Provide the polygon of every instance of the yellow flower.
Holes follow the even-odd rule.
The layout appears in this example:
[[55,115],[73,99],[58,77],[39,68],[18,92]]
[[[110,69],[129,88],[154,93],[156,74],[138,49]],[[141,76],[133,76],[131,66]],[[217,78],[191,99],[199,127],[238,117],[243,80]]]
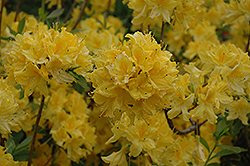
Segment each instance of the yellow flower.
[[124,44],[117,48],[113,46],[109,49],[103,50],[99,52],[94,60],[97,69],[95,69],[93,73],[90,74],[90,78],[94,88],[95,88],[93,97],[95,101],[99,106],[102,111],[101,116],[104,112],[106,116],[120,118],[120,112],[126,112],[130,118],[134,119],[136,115],[140,117],[143,117],[148,114],[153,115],[159,110],[166,107],[169,100],[169,96],[174,93],[174,81],[176,78],[178,71],[176,68],[176,63],[170,61],[171,55],[168,51],[161,51],[160,45],[152,38],[150,34],[143,35],[142,33],[138,32],[133,35],[127,35],[131,40],[124,42]]
[[22,85],[25,90],[25,94],[29,95],[33,92],[35,88],[38,88],[43,95],[48,96],[48,88],[47,83],[49,80],[49,76],[53,76],[56,81],[60,83],[65,82],[72,82],[73,78],[69,74],[65,72],[69,68],[81,66],[76,71],[85,76],[88,71],[92,69],[92,64],[91,59],[88,54],[89,52],[86,47],[84,41],[71,33],[67,32],[65,28],[61,28],[61,33],[53,29],[48,29],[48,27],[41,24],[39,24],[32,33],[26,31],[23,35],[19,34],[16,36],[16,40],[11,43],[6,52],[4,52],[4,56],[6,56],[8,61],[5,65],[6,68],[9,72],[12,79],[14,78],[17,83]]
[[238,99],[240,100],[235,101],[235,100],[230,104],[227,106],[228,112],[229,110],[229,115],[227,116],[227,120],[233,120],[239,118],[242,122],[244,125],[248,125],[248,116],[247,116],[250,112],[250,103],[243,98]]
[[177,3],[175,0],[170,1],[168,0],[145,0],[147,3],[150,9],[151,7],[152,9],[150,15],[150,17],[154,19],[155,17],[159,17],[162,18],[163,21],[170,23],[170,17],[172,13],[174,8],[176,7]]
[[4,150],[4,147],[0,146],[0,162],[2,166],[15,166],[19,164],[19,163],[18,161],[14,161],[13,158],[13,156],[9,153],[6,154]]
[[125,153],[127,146],[124,146],[120,151],[116,152],[114,152],[108,156],[104,157],[101,157],[104,162],[108,164],[110,164],[110,166],[117,166],[121,165],[126,166],[129,164],[127,162]]

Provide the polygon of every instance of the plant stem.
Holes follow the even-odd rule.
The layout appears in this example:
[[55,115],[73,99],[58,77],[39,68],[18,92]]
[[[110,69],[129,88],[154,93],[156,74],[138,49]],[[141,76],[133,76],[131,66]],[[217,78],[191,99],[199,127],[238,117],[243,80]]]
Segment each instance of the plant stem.
[[20,0],[17,0],[17,6],[16,13],[14,21],[17,21],[18,13],[19,15],[20,4]]
[[244,125],[245,137],[247,145],[247,148],[250,149],[250,144],[248,134],[248,129],[247,125]]
[[38,131],[39,122],[41,117],[43,106],[44,108],[44,103],[45,97],[43,94],[42,97],[39,109],[37,116],[36,123],[35,122],[34,132],[33,136],[32,141],[30,152],[28,163],[28,165],[26,166],[31,166],[32,162],[33,151],[34,151],[35,146],[35,142],[37,134],[37,129]]
[[204,165],[205,166],[206,166],[209,161],[211,156],[213,152],[217,146],[218,142],[218,139],[217,141],[216,139],[215,144],[213,148],[210,152],[208,157]]
[[73,11],[73,10],[75,7],[77,3],[78,2],[74,1],[71,7],[64,20],[64,22],[65,24],[70,17]]
[[74,30],[80,21],[84,13],[84,11],[87,5],[88,1],[89,0],[85,0],[81,8],[80,14],[79,15],[74,26],[72,30]]
[[246,52],[248,52],[249,57],[250,55],[249,47],[250,45],[250,20],[249,23],[249,31],[248,40],[246,48]]
[[160,41],[162,50],[163,48],[163,44],[164,46],[163,42],[164,32],[165,22],[163,20],[162,22],[161,35],[161,40]]
[[[3,9],[4,4],[4,0],[2,0],[1,10],[0,17],[0,48],[1,48],[1,36],[2,38],[1,33],[2,17]],[[1,58],[1,53],[2,53],[1,49],[0,50],[0,56]]]
[[108,1],[107,11],[106,20],[109,15],[110,13],[110,10],[111,0]]

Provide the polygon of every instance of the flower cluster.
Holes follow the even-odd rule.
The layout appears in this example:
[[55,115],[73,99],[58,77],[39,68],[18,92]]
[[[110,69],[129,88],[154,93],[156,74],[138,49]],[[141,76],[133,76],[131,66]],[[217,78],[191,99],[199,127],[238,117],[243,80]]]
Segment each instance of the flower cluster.
[[9,73],[9,78],[12,82],[16,82],[22,85],[26,95],[29,96],[33,92],[35,88],[38,88],[43,95],[48,95],[49,91],[48,89],[47,82],[51,75],[58,83],[65,82],[72,82],[73,78],[65,71],[70,68],[75,67],[81,66],[82,67],[76,70],[80,73],[84,75],[88,70],[91,70],[92,65],[91,60],[88,54],[89,52],[86,47],[84,41],[72,34],[68,32],[63,27],[61,33],[53,29],[48,29],[48,27],[40,24],[33,32],[25,32],[23,35],[17,34],[16,39],[5,53],[5,55],[7,58],[8,62],[5,66]]
[[96,68],[90,76],[92,82],[95,89],[93,97],[95,101],[100,107],[103,113],[110,117],[114,117],[118,115],[122,112],[126,112],[133,120],[136,114],[139,117],[144,117],[144,115],[154,115],[155,113],[163,108],[167,107],[168,101],[168,97],[174,92],[174,85],[173,83],[178,72],[176,68],[176,63],[170,61],[171,54],[167,51],[162,51],[160,45],[152,38],[150,34],[143,35],[142,33],[138,32],[133,35],[126,35],[130,40],[124,43],[120,48],[112,47],[98,53],[95,59]]

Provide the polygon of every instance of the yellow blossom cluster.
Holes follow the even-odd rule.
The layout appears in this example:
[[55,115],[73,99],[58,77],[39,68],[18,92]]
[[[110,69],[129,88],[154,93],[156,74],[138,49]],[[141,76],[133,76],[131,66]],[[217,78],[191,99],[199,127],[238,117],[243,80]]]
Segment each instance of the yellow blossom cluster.
[[173,83],[178,72],[176,68],[176,63],[170,61],[171,54],[167,51],[162,51],[160,46],[151,36],[151,34],[144,35],[137,31],[134,35],[126,35],[130,40],[126,42],[119,48],[113,47],[99,52],[94,60],[97,68],[91,73],[90,78],[93,83],[93,87],[95,88],[93,98],[100,107],[101,111],[107,116],[113,118],[121,115],[121,112],[126,112],[130,118],[134,119],[135,115],[139,117],[144,117],[144,115],[153,115],[158,111],[166,107],[169,99],[168,97],[173,93],[174,89]]
[[19,121],[19,117],[20,119],[23,115],[22,110],[27,103],[27,100],[25,99],[20,100],[19,98],[20,94],[20,91],[16,89],[12,86],[9,86],[6,81],[7,80],[1,79],[0,82],[0,120],[1,118],[0,127],[0,135],[1,133],[3,137],[8,137],[8,134],[12,132],[10,131],[19,131],[20,129],[19,124],[18,126]]
[[44,118],[49,120],[51,124],[52,128],[51,128],[50,132],[57,145],[67,150],[67,155],[70,160],[77,162],[83,157],[85,157],[91,153],[92,149],[96,143],[95,127],[91,126],[88,121],[89,119],[89,115],[90,111],[87,107],[87,105],[84,100],[82,95],[81,95],[75,91],[69,93],[69,92],[65,86],[55,86],[53,88],[51,97],[49,99],[50,101],[48,105],[47,109],[44,110]]
[[[241,140],[242,135],[248,136],[250,107],[250,0],[122,0],[74,0],[71,7],[64,5],[72,2],[61,0],[45,0],[38,12],[40,19],[22,12],[9,12],[4,6],[1,15],[0,94],[0,165],[26,165],[27,161],[36,165],[114,165],[181,165],[186,166],[190,165],[205,166],[215,162],[220,164],[220,157],[228,154],[244,152],[243,146],[235,147]],[[45,8],[57,9],[49,13]],[[29,154],[35,153],[32,159],[28,159]],[[22,152],[23,157],[16,157]]]
[[22,85],[26,95],[29,96],[33,92],[35,88],[38,88],[43,95],[48,95],[49,91],[48,89],[47,82],[51,75],[58,83],[65,82],[72,82],[73,77],[66,73],[66,69],[74,67],[82,66],[76,70],[80,73],[84,75],[88,70],[91,70],[92,65],[91,60],[88,54],[89,52],[86,47],[84,42],[79,38],[71,33],[67,32],[65,28],[62,28],[61,32],[57,31],[53,29],[49,29],[46,25],[39,24],[33,32],[28,31],[23,34],[24,35],[18,34],[15,41],[14,40],[5,53],[6,58],[8,62],[5,66],[9,73],[9,78],[11,82],[16,82]]

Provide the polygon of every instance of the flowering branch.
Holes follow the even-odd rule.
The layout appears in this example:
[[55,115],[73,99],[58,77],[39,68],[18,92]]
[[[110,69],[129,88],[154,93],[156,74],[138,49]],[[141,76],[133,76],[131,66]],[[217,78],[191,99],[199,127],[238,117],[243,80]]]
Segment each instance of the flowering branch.
[[73,28],[73,30],[74,30],[80,21],[84,13],[84,11],[87,5],[88,1],[89,0],[85,0],[85,2],[83,4],[79,15]]
[[31,166],[32,162],[32,158],[35,145],[36,135],[37,137],[37,132],[39,124],[40,118],[41,118],[42,110],[44,106],[44,103],[45,97],[43,94],[42,97],[39,109],[37,116],[36,123],[35,122],[34,132],[33,136],[32,141],[30,152],[28,163],[28,165],[26,166]]

